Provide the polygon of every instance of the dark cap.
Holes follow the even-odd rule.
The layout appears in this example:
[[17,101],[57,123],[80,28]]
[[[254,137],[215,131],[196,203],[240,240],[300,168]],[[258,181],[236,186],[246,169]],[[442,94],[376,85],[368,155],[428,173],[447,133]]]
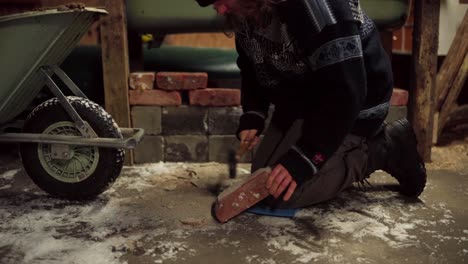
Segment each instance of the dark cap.
[[196,0],[200,6],[205,7],[214,3],[217,0]]

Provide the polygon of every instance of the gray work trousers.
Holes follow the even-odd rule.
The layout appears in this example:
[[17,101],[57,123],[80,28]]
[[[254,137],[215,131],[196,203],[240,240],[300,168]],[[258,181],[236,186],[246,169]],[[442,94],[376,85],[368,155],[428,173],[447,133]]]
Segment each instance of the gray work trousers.
[[[333,198],[338,194],[349,187],[355,182],[361,181],[366,177],[366,173],[368,157],[368,147],[365,138],[350,134],[346,136],[338,150],[326,161],[317,174],[308,176],[310,179],[306,181],[298,187],[291,198],[288,202],[284,202],[281,197],[275,200],[271,195],[266,200],[266,202],[278,208],[300,208],[316,204]],[[287,152],[290,147],[298,140],[301,135],[302,125],[302,120],[297,120],[288,131],[282,131],[273,124],[270,125],[254,156],[252,163],[252,171],[268,166],[272,167],[277,164],[280,157]]]

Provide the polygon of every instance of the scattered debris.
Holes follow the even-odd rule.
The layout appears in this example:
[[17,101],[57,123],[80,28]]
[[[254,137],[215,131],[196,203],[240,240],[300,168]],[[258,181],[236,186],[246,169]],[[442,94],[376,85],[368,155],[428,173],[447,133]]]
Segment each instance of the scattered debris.
[[180,221],[182,224],[197,227],[195,226],[200,226],[206,223],[206,219],[202,218],[188,218],[184,219],[181,219]]
[[202,186],[199,186],[199,182],[198,184],[196,180],[193,180],[189,182],[193,185],[193,186],[198,188]]
[[426,164],[427,169],[433,169],[456,170],[463,170],[468,162],[468,144],[463,144],[453,144],[450,148],[446,147],[436,147],[438,146],[432,148],[432,162]]
[[86,7],[87,6],[83,3],[79,2],[73,2],[75,3],[71,3],[63,5],[54,6],[46,7],[42,7],[34,9],[33,11],[44,11],[48,10],[67,11],[80,11],[85,9]]
[[0,186],[0,190],[8,189],[12,187],[12,185],[10,184],[5,184],[7,185]]
[[188,172],[188,176],[191,177],[197,176],[197,172],[193,170],[187,169],[186,168],[186,172]]
[[21,169],[13,169],[15,170],[11,170],[7,171],[0,175],[0,179],[2,179],[10,181],[13,179],[20,170]]
[[170,183],[166,185],[162,188],[166,191],[172,191],[176,189],[177,188],[177,184],[173,183]]
[[141,241],[131,240],[126,241],[126,242],[119,246],[112,246],[110,251],[115,252],[130,253],[136,256],[140,256],[145,254],[146,252]]
[[78,2],[79,3],[72,3],[64,5],[58,6],[57,9],[59,11],[79,10],[84,10],[86,6],[84,5],[86,4],[82,3]]

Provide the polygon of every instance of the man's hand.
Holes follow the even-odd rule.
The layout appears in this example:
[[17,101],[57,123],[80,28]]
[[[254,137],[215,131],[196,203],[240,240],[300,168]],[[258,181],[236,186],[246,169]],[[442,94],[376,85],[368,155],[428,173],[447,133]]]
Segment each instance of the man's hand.
[[247,144],[248,146],[248,150],[252,150],[259,142],[259,138],[257,135],[258,130],[254,129],[250,129],[252,130],[244,130],[239,133],[239,137],[241,141],[241,144]]
[[266,186],[269,191],[269,193],[277,199],[287,188],[287,191],[283,197],[283,201],[288,201],[291,197],[296,189],[297,185],[288,171],[282,164],[278,164],[271,172],[267,181]]

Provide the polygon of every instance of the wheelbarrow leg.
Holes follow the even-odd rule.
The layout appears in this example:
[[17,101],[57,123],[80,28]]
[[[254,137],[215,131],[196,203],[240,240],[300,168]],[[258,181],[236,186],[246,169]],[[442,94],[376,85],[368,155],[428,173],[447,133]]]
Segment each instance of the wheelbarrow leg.
[[[80,116],[67,99],[58,86],[47,72],[48,71],[44,70],[50,67],[46,66],[40,69],[46,78],[46,85],[55,96],[58,100],[62,106],[76,124],[78,129],[84,137],[89,138],[94,138],[98,137],[96,133],[89,124],[80,117]],[[80,93],[82,93],[76,85],[70,80],[70,81]],[[60,70],[62,75],[67,76],[64,72]],[[74,89],[69,87],[72,91]],[[65,82],[66,84],[65,80],[61,79]],[[68,76],[67,77],[69,80]]]

